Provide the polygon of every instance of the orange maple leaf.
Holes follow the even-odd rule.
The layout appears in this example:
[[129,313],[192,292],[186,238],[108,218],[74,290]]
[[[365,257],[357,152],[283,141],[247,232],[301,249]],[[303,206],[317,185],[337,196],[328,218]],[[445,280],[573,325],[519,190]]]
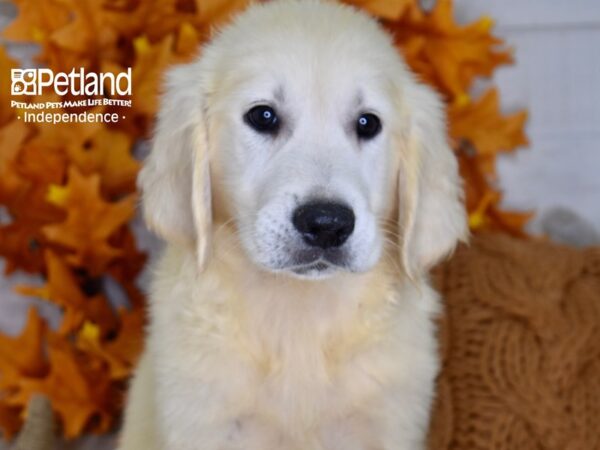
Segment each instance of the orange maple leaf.
[[22,421],[20,415],[21,408],[17,407],[10,406],[5,404],[4,400],[0,400],[0,428],[3,432],[6,439],[9,440],[20,430],[22,425]]
[[13,220],[11,223],[0,226],[0,255],[4,258],[6,263],[4,273],[9,274],[18,269],[33,273],[40,272],[45,268],[45,263],[41,249],[45,240],[41,232],[39,223],[28,221],[30,220]]
[[47,282],[43,287],[17,286],[16,291],[24,295],[33,296],[52,302],[63,310],[63,317],[59,331],[60,335],[66,335],[79,329],[86,320],[92,320],[100,326],[104,333],[108,333],[115,329],[116,318],[107,300],[100,294],[93,293],[88,297],[81,289],[77,279],[70,268],[66,265],[56,253],[46,250],[45,255],[47,270]]
[[16,197],[27,188],[29,182],[18,173],[17,161],[22,147],[30,133],[30,131],[22,121],[14,120],[0,128],[0,202],[10,207]]
[[48,36],[56,30],[64,26],[69,22],[70,12],[59,0],[14,0],[18,7],[18,14],[15,20],[10,23],[4,30],[2,34],[4,38],[15,41],[32,42],[40,43]]
[[410,5],[414,5],[414,0],[345,0],[344,2],[368,11],[371,14],[382,19],[393,20],[398,20],[405,12]]
[[127,372],[123,371],[117,375],[120,377],[130,373],[142,351],[144,343],[144,335],[143,331],[146,321],[145,308],[138,307],[129,311],[122,309],[119,314],[120,322],[120,329],[116,338],[105,343],[105,351],[110,355],[122,363]]
[[490,18],[484,17],[472,24],[465,26],[457,25],[453,17],[452,0],[438,0],[433,10],[429,13],[423,12],[418,5],[412,5],[401,21],[395,22],[386,22],[404,53],[409,65],[427,81],[449,96],[450,100],[462,103],[468,102],[468,90],[475,76],[490,76],[497,66],[512,62],[511,52],[500,48],[501,41],[490,34],[490,30],[493,23]]
[[188,58],[194,55],[198,48],[198,45],[200,41],[200,35],[195,27],[187,21],[181,24],[178,30],[175,45],[175,52],[182,57],[184,61]]
[[50,37],[51,42],[66,50],[80,54],[97,54],[106,49],[111,49],[116,46],[118,36],[115,30],[111,27],[107,27],[106,23],[109,19],[107,11],[103,7],[103,3],[96,0],[63,0],[63,5],[70,11],[69,22],[54,31]]
[[47,364],[45,360],[44,353],[43,339],[46,328],[45,323],[38,314],[36,309],[32,307],[29,310],[25,326],[19,337],[11,337],[0,335],[0,389],[12,389],[18,385],[18,379],[22,376],[35,377],[44,375],[47,371]]
[[0,47],[0,126],[4,126],[8,122],[14,117],[14,110],[10,107],[11,103],[11,69],[18,67],[17,62],[7,54],[6,50],[2,47]]
[[18,267],[28,271],[37,271],[43,268],[43,258],[38,250],[45,239],[41,233],[41,226],[61,218],[61,211],[44,201],[47,188],[49,182],[57,182],[63,178],[65,161],[61,154],[53,149],[40,148],[28,137],[33,133],[22,121],[14,120],[0,129],[0,203],[6,207],[10,216],[10,222],[0,225],[0,253],[7,261],[5,270],[7,273]]
[[119,314],[121,324],[115,339],[103,341],[100,328],[91,322],[86,322],[77,336],[77,345],[81,350],[97,356],[106,362],[110,374],[110,378],[114,380],[121,380],[127,378],[131,372],[141,352],[143,345],[143,327],[145,322],[144,311],[141,307],[131,311],[121,310]]
[[6,403],[6,396],[17,391],[23,378],[44,376],[48,371],[48,364],[45,358],[45,350],[43,340],[46,329],[46,324],[40,317],[35,308],[30,308],[25,326],[19,337],[11,337],[0,335],[0,389],[4,392],[0,401],[0,427],[3,431],[6,438],[11,438],[20,428],[22,424],[20,414],[21,408]]
[[96,173],[100,175],[102,190],[111,196],[115,196],[134,191],[136,178],[141,164],[131,155],[133,142],[131,136],[122,132],[102,128],[83,142],[73,142],[67,146],[66,152],[71,162],[85,175]]
[[450,122],[450,135],[456,140],[467,139],[477,150],[478,155],[485,156],[495,155],[499,152],[513,150],[520,146],[529,145],[524,130],[525,123],[527,119],[527,111],[521,111],[505,117],[499,112],[499,97],[496,89],[489,89],[480,99],[465,105],[452,105],[448,110]]
[[12,406],[25,407],[33,394],[44,394],[51,402],[53,408],[58,414],[61,420],[65,437],[72,438],[80,435],[93,418],[97,419],[96,431],[105,432],[109,430],[116,406],[116,399],[120,398],[112,386],[109,378],[89,358],[73,349],[67,342],[60,338],[50,336],[49,343],[49,352],[50,370],[47,376],[39,378],[21,378],[19,385],[19,390],[13,395],[8,396],[6,403]]
[[152,117],[158,106],[158,95],[161,78],[168,65],[173,62],[173,36],[169,35],[157,44],[151,44],[147,37],[143,36],[139,37],[134,40],[135,58],[132,74],[133,84],[137,87],[133,93],[132,100],[135,112],[148,118]]
[[116,202],[108,202],[103,199],[100,193],[100,177],[95,174],[85,178],[72,166],[69,171],[69,177],[68,184],[64,186],[52,185],[48,193],[48,201],[67,212],[67,216],[64,222],[45,226],[43,230],[44,234],[49,241],[71,250],[66,258],[71,265],[87,267],[93,275],[102,273],[113,260],[123,254],[122,250],[111,246],[109,242],[110,237],[133,217],[135,206],[135,195],[128,196]]

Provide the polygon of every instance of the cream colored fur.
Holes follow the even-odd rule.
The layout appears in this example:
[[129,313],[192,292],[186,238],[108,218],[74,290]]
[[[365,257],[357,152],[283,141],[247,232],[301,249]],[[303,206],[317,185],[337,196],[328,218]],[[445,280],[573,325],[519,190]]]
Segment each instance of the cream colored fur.
[[[438,363],[433,319],[439,310],[439,297],[429,286],[426,271],[467,235],[456,161],[447,144],[442,108],[434,93],[414,80],[386,35],[373,20],[351,8],[327,2],[288,0],[253,6],[217,35],[194,63],[174,69],[169,76],[152,151],[140,176],[146,220],[167,242],[150,287],[150,321],[146,347],[130,390],[119,450],[423,450]],[[356,211],[356,229],[349,241],[347,269],[333,268],[324,275],[297,277],[281,261],[290,247],[278,245],[273,236],[296,243],[289,221],[289,208],[317,193],[345,200]],[[256,101],[276,103],[286,115],[286,134],[271,140],[256,135],[240,120],[247,108]],[[354,139],[345,122],[355,116],[357,106],[378,112],[383,124],[381,135],[367,143]]]

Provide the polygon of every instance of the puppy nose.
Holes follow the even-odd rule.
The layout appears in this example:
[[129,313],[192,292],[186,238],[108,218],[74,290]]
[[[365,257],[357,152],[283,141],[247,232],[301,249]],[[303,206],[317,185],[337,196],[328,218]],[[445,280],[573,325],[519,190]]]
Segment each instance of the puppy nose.
[[310,245],[324,249],[341,246],[348,238],[354,230],[355,218],[353,211],[349,208],[338,203],[316,202],[299,206],[294,212],[292,220],[295,227],[301,234],[305,242]]

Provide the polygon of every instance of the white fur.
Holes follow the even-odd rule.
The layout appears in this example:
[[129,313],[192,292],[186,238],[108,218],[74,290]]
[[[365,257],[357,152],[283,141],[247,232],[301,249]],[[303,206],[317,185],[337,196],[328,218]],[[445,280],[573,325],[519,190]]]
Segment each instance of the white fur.
[[[332,3],[288,0],[253,6],[217,35],[195,63],[174,69],[169,76],[153,149],[140,176],[146,221],[169,243],[158,263],[150,290],[150,322],[146,349],[131,386],[120,450],[423,450],[438,363],[432,319],[438,309],[438,295],[429,287],[426,271],[467,235],[456,161],[447,144],[441,105],[434,94],[414,80],[387,36],[372,19],[354,9]],[[293,256],[307,248],[289,220],[295,207],[314,198],[342,201],[354,210],[357,226],[343,247],[345,263],[298,275]],[[285,125],[274,139],[254,132],[241,118],[253,104],[274,104]],[[364,111],[377,113],[383,123],[381,134],[369,141],[360,141],[353,133],[353,121]]]

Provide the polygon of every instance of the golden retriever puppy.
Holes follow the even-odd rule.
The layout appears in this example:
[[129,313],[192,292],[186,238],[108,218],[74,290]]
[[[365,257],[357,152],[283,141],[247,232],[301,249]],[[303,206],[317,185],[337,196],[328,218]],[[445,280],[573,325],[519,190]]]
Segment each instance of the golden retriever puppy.
[[423,450],[438,365],[433,319],[439,308],[439,299],[428,283],[427,270],[467,235],[457,163],[448,145],[441,103],[430,89],[415,81],[391,41],[375,20],[352,8],[329,2],[284,0],[253,6],[218,33],[196,61],[169,72],[152,150],[139,177],[147,224],[168,242],[155,268],[150,291],[150,320],[146,349],[132,382],[119,449],[125,450]]

